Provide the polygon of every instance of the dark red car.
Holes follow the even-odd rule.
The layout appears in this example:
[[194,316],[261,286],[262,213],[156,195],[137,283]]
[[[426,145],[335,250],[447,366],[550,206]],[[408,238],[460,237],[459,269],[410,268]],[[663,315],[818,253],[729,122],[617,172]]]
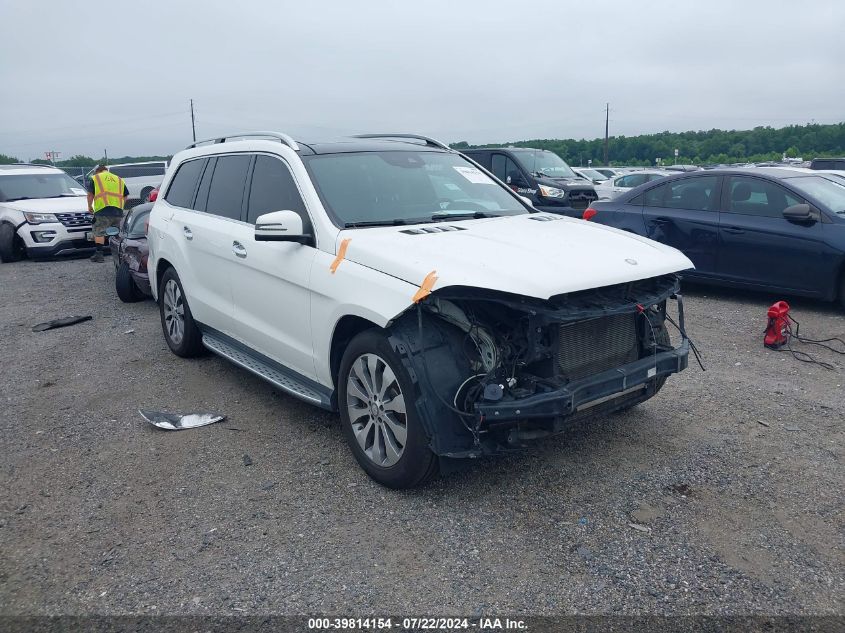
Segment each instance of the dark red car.
[[113,227],[106,230],[116,271],[115,285],[117,294],[121,301],[129,303],[139,301],[151,295],[150,283],[147,268],[148,250],[146,230],[152,203],[137,205],[127,213],[118,228]]

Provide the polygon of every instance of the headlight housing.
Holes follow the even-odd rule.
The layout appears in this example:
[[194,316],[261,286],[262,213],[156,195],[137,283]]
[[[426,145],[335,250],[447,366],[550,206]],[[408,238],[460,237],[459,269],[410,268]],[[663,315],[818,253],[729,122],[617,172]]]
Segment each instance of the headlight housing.
[[543,197],[552,198],[562,198],[566,197],[566,191],[562,189],[554,187],[547,186],[540,184],[539,187],[540,193]]
[[49,213],[45,213],[25,212],[24,215],[28,223],[33,224],[48,223],[53,222],[57,222],[56,214]]

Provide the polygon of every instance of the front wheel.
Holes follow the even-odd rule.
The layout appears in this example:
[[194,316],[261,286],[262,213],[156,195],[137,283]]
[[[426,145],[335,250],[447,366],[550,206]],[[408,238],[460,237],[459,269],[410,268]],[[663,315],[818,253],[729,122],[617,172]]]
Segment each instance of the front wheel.
[[0,261],[7,263],[16,262],[22,259],[25,253],[23,245],[20,238],[16,234],[14,227],[10,223],[0,223]]
[[375,329],[362,332],[350,342],[342,358],[339,374],[339,407],[345,437],[359,465],[377,482],[389,488],[402,489],[421,485],[437,474],[438,466],[437,458],[429,447],[429,441],[415,407],[416,389],[406,369],[383,333]]
[[163,275],[159,287],[159,303],[161,322],[165,339],[171,350],[177,355],[183,357],[193,357],[201,355],[204,351],[201,332],[194,321],[178,276],[174,268],[168,268]]

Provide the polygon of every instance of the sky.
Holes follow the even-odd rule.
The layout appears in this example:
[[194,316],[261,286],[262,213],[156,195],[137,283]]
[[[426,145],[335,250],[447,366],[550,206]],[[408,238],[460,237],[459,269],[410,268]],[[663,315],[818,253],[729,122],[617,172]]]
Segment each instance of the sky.
[[169,155],[191,143],[190,99],[194,100],[198,139],[256,129],[285,131],[305,141],[361,132],[417,132],[449,142],[494,143],[541,138],[597,138],[604,135],[605,104],[610,103],[610,136],[703,129],[733,129],[845,121],[845,2],[834,0],[583,1],[487,0],[246,0],[223,2],[215,0],[116,0],[96,4],[51,0],[0,0],[0,153],[32,160],[48,150],[92,156]]

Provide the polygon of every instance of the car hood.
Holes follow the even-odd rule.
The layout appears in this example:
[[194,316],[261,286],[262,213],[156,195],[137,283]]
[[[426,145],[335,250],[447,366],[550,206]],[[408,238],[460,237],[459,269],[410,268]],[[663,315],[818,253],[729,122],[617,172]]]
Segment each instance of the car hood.
[[10,208],[24,212],[37,212],[56,213],[79,212],[87,212],[88,208],[87,200],[87,196],[74,196],[72,197],[52,198],[14,201],[3,204]]
[[527,214],[518,216],[396,227],[366,228],[340,231],[337,242],[350,238],[344,258],[419,286],[430,272],[436,271],[437,280],[434,289],[450,286],[468,286],[545,299],[561,294],[643,279],[693,268],[691,261],[676,249],[617,229],[584,221],[551,214]]

